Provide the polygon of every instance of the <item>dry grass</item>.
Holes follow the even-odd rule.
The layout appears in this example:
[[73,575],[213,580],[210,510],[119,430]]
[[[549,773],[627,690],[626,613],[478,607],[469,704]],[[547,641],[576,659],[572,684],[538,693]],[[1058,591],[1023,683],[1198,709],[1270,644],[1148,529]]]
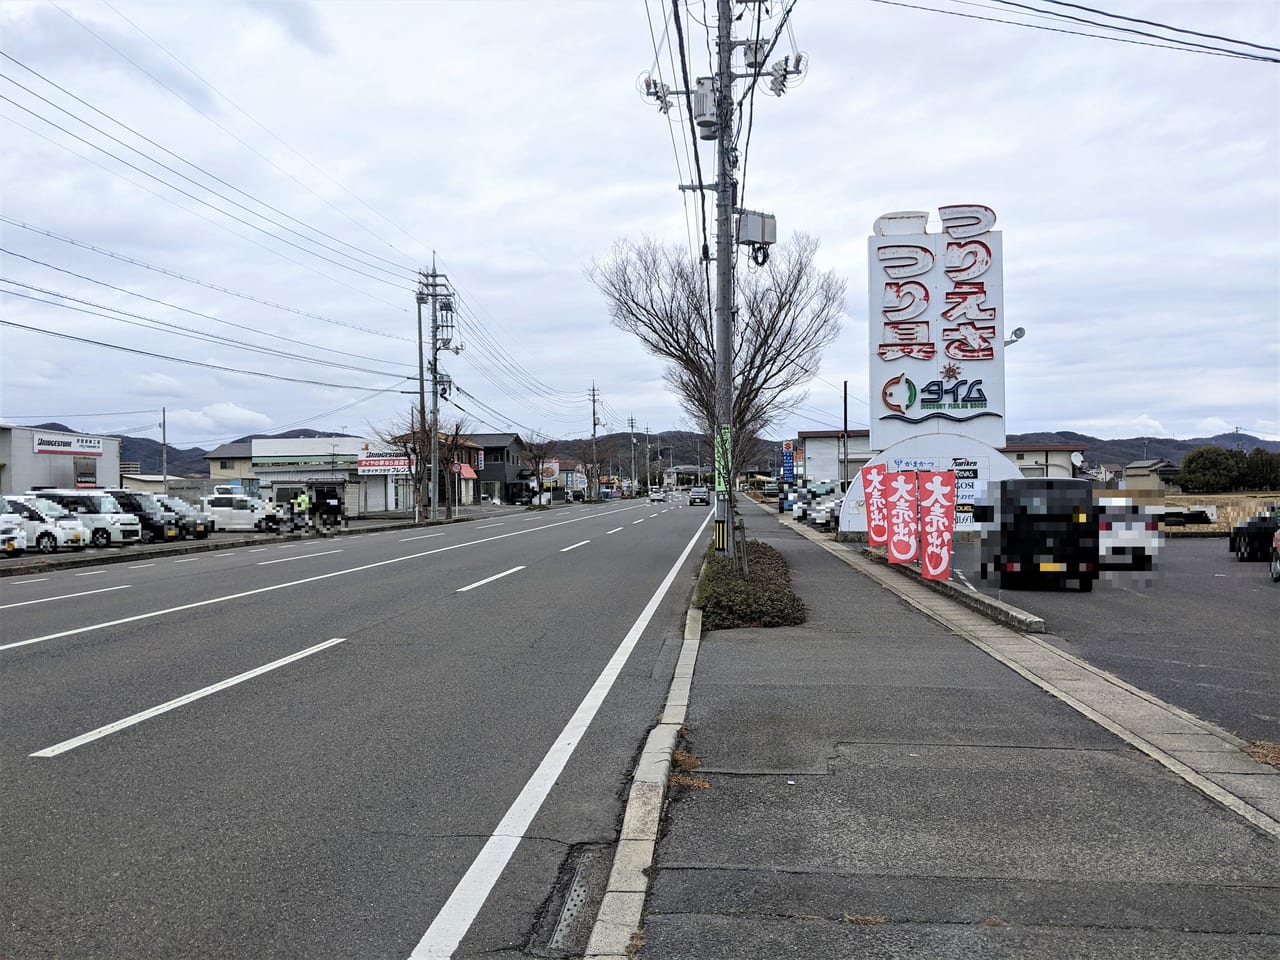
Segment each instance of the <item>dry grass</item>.
[[702,765],[702,761],[697,757],[691,753],[682,749],[678,748],[673,751],[672,760],[673,764],[677,767],[680,772],[685,773],[698,769]]
[[634,960],[638,955],[645,942],[643,927],[633,932],[625,949],[626,956]]
[[1245,748],[1245,752],[1256,761],[1280,768],[1280,743],[1268,741],[1258,741]]
[[687,789],[706,790],[710,789],[710,783],[702,779],[689,776],[686,774],[677,772],[670,774],[668,782],[670,787],[682,787]]
[[887,918],[877,915],[872,915],[850,914],[847,913],[843,915],[841,922],[852,925],[876,925],[885,924],[890,922]]

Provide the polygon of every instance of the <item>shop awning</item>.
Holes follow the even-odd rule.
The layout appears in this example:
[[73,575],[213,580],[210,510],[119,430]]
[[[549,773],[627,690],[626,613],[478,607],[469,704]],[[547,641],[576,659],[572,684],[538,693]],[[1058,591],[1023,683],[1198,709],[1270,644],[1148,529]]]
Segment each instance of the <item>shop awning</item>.
[[478,479],[476,472],[470,465],[463,463],[462,462],[460,474],[461,478],[473,480]]

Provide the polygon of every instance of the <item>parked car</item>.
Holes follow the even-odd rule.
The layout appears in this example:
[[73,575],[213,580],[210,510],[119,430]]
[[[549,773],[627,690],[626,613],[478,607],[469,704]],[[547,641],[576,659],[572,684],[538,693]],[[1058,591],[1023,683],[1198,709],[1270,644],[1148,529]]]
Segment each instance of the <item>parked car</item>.
[[141,526],[141,541],[144,543],[177,541],[180,535],[178,518],[175,514],[165,508],[152,494],[124,488],[108,488],[103,491],[112,496],[124,511],[137,517]]
[[709,506],[710,502],[710,498],[709,489],[705,486],[692,486],[689,492],[689,505],[703,504]]
[[1163,536],[1159,528],[1159,521],[1151,511],[1127,498],[1100,498],[1097,502],[1099,509],[1098,531],[1099,567],[1104,568],[1127,568],[1135,570],[1150,570],[1163,542]]
[[661,488],[657,487],[652,487],[649,492],[648,497],[649,502],[666,502],[667,498],[665,491]]
[[192,537],[196,539],[206,539],[216,526],[216,522],[211,515],[192,506],[179,498],[160,495],[155,495],[158,502],[177,517],[180,538]]
[[252,531],[274,531],[280,528],[280,519],[273,506],[264,501],[242,495],[217,495],[201,498],[200,509],[213,517],[218,529],[223,530]]
[[99,547],[114,545],[122,546],[137,542],[141,539],[141,524],[133,514],[123,511],[113,497],[99,490],[90,490],[47,488],[39,488],[28,491],[29,495],[45,499],[62,507],[69,513],[74,514],[89,531],[91,545]]
[[1270,556],[1270,574],[1273,582],[1280,582],[1280,528],[1273,535]]
[[1272,507],[1235,526],[1229,534],[1229,550],[1242,562],[1268,559],[1270,547],[1277,529],[1280,529],[1280,508]]
[[58,504],[36,497],[22,497],[12,496],[7,498],[8,509],[3,512],[15,514],[20,518],[26,534],[28,548],[33,548],[42,553],[51,553],[62,549],[83,550],[89,545],[90,535],[83,523]]
[[4,506],[0,506],[0,552],[5,556],[19,556],[26,550],[27,542],[26,534],[20,515],[8,512]]

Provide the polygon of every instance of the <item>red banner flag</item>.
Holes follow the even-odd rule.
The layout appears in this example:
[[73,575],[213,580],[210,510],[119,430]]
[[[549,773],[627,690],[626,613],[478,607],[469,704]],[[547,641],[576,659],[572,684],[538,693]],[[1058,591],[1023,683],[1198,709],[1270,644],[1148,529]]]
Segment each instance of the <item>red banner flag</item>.
[[866,509],[868,541],[871,546],[882,546],[888,542],[888,507],[885,491],[885,471],[881,465],[863,467],[861,473]]
[[922,542],[921,565],[922,576],[927,579],[943,580],[950,579],[955,521],[956,487],[954,471],[939,472],[921,471],[919,475],[920,493],[920,521]]
[[889,489],[888,499],[889,525],[888,555],[890,563],[904,564],[913,562],[919,557],[920,549],[917,498],[916,473],[912,471],[899,472],[887,472],[884,476]]

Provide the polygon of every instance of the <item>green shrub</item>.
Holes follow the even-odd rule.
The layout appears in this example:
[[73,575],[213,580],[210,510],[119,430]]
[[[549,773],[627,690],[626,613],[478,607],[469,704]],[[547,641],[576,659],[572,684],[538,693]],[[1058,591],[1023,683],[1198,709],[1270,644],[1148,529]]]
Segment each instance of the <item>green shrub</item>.
[[698,589],[698,602],[703,611],[702,628],[709,630],[743,627],[768,627],[797,625],[806,621],[807,613],[804,604],[791,588],[789,568],[780,551],[752,539],[746,543],[748,575],[744,577],[735,561],[709,554]]

